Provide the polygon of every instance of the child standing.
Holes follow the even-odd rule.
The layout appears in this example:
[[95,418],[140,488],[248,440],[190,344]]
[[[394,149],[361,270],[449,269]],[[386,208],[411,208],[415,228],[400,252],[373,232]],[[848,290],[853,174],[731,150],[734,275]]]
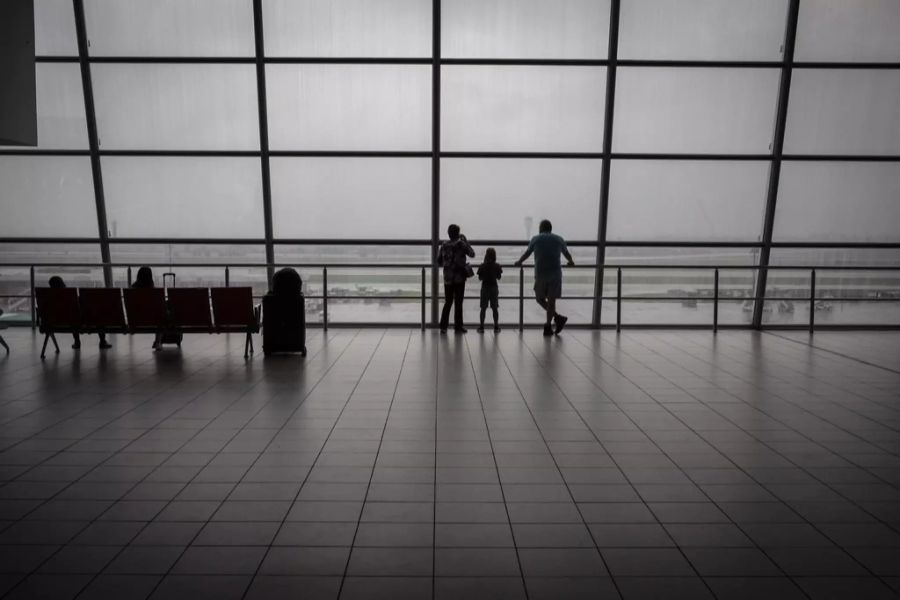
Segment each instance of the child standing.
[[497,263],[496,252],[494,248],[488,248],[485,253],[484,261],[479,267],[477,271],[478,278],[482,281],[480,296],[480,324],[477,331],[483,334],[484,328],[485,316],[488,305],[492,310],[495,333],[500,331],[499,325],[498,302],[499,293],[498,282],[502,275],[502,267]]

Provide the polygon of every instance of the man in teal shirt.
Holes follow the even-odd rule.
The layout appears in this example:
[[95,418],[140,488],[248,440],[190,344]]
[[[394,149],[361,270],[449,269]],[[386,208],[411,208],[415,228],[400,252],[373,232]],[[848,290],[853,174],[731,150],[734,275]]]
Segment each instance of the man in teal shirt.
[[[568,266],[573,266],[574,262],[567,248],[565,240],[560,236],[552,233],[552,225],[550,221],[545,219],[539,224],[539,235],[533,237],[530,242],[526,251],[515,264],[519,267],[533,252],[534,256],[534,289],[536,302],[546,310],[546,321],[543,332],[545,336],[549,336],[560,333],[564,327],[568,318],[556,312],[556,300],[561,297],[562,270],[560,255],[566,256]],[[554,319],[556,325],[555,332],[552,326]]]

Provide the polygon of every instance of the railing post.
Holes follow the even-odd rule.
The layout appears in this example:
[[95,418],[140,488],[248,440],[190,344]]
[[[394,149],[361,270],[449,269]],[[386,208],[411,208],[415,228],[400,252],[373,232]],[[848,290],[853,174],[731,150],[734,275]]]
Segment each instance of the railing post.
[[327,267],[323,267],[322,275],[323,295],[323,330],[327,332],[328,326],[328,294],[327,271]]
[[421,330],[425,332],[426,326],[426,269],[422,267],[421,272]]
[[127,283],[129,288],[131,287],[133,282],[132,277],[132,267],[129,265],[127,268]]
[[809,333],[812,334],[814,330],[815,318],[816,287],[816,270],[811,268],[810,291],[810,303],[809,308],[810,312],[809,317]]
[[717,267],[714,271],[714,295],[713,302],[714,300],[713,311],[713,331],[717,333],[718,327],[718,319],[719,297],[719,270]]
[[521,333],[524,328],[524,267],[520,265],[519,272],[519,312],[519,332]]
[[622,267],[617,267],[617,273],[616,314],[616,330],[618,333],[621,329],[621,320],[622,298]]
[[230,271],[229,266],[225,266],[225,288],[230,287]]
[[36,311],[35,288],[35,269],[33,265],[30,268],[30,299],[31,321],[31,328],[34,330],[36,326]]

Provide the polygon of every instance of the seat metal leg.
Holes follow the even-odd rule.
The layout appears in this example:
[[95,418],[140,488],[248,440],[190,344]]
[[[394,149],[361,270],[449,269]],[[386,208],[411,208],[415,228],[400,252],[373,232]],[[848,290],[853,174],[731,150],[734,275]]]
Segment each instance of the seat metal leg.
[[0,336],[0,345],[2,345],[5,349],[7,354],[9,354],[10,350],[8,345],[2,336],[1,334]]

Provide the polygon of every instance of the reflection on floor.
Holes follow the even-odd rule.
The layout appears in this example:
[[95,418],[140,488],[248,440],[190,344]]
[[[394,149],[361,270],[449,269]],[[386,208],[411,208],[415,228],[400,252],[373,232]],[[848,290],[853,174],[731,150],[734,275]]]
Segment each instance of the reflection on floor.
[[831,333],[814,336],[747,332],[567,331],[561,338],[543,339],[538,331],[458,336],[406,330],[336,330],[311,333],[309,357],[243,358],[240,336],[188,336],[182,349],[152,354],[149,338],[116,336],[105,354],[88,337],[79,356],[67,348],[41,362],[38,336],[22,329],[5,332],[13,352],[0,361],[0,591],[10,598],[178,599],[399,598],[892,598],[900,588],[900,374],[897,362],[900,333]]

